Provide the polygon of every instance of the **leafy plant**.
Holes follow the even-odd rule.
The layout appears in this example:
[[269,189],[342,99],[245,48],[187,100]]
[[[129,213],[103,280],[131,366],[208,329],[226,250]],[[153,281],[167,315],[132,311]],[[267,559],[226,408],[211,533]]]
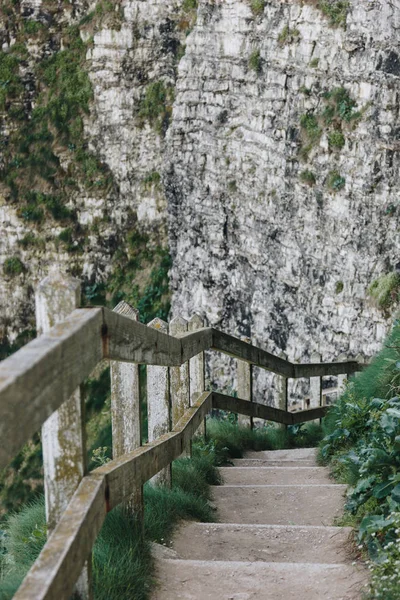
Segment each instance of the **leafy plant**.
[[340,149],[344,147],[345,143],[345,138],[342,132],[337,130],[335,130],[330,133],[329,132],[328,139],[329,145],[331,148]]
[[307,169],[303,171],[302,171],[300,175],[300,180],[304,183],[310,186],[312,186],[316,183],[316,179],[315,174],[311,171]]
[[3,264],[3,270],[4,274],[10,277],[14,277],[20,275],[25,271],[25,267],[20,258],[16,256],[14,256],[6,259]]
[[298,41],[300,37],[300,33],[298,29],[292,29],[288,26],[285,26],[278,36],[278,43],[281,45]]
[[381,276],[372,283],[368,289],[368,293],[374,300],[379,308],[383,310],[387,310],[394,304],[398,302],[400,293],[400,275],[392,272]]
[[250,56],[248,66],[249,64],[249,69],[255,71],[258,75],[261,71],[262,65],[262,62],[259,50],[254,50]]
[[330,26],[338,26],[345,27],[346,23],[347,13],[350,6],[348,0],[319,0],[318,7],[324,15],[328,17]]
[[333,191],[337,191],[341,189],[345,186],[345,179],[337,170],[333,170],[328,174],[327,181],[327,186]]
[[254,15],[258,16],[259,15],[263,14],[265,6],[265,0],[251,0],[251,9]]
[[166,131],[172,110],[171,106],[173,99],[173,91],[171,87],[167,87],[162,81],[157,81],[148,85],[145,91],[145,94],[140,103],[139,112],[139,118],[149,121],[156,130],[160,134]]
[[322,131],[319,125],[317,117],[312,113],[307,113],[302,115],[300,119],[300,123],[301,127],[307,138],[312,144],[318,142],[322,134]]

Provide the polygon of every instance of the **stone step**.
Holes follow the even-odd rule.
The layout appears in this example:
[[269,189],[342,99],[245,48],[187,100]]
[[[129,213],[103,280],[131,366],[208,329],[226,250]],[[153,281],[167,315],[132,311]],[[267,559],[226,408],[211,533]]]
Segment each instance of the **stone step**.
[[242,467],[260,467],[264,466],[277,467],[283,466],[284,467],[310,467],[317,466],[316,460],[309,460],[305,459],[293,460],[286,459],[282,460],[276,460],[257,458],[244,458],[242,459],[232,459],[233,466]]
[[312,460],[316,461],[317,452],[317,448],[298,448],[294,449],[289,449],[270,451],[246,451],[244,458],[252,458],[268,460]]
[[255,525],[216,523],[199,523],[189,522],[181,525],[173,537],[172,546],[180,559],[204,560],[211,561],[219,560],[232,561],[241,561],[288,562],[295,563],[299,562],[332,564],[347,562],[348,556],[347,544],[352,528],[310,526]]
[[227,523],[279,524],[282,525],[333,525],[334,519],[342,513],[344,502],[343,496],[346,490],[346,486],[333,484],[313,485],[261,485],[257,486],[227,485],[213,487],[213,496],[218,512],[219,521]]
[[280,484],[284,485],[307,484],[328,484],[332,482],[329,476],[329,470],[324,467],[268,467],[221,467],[219,470],[225,484],[244,485],[263,485]]
[[158,559],[156,563],[156,572],[157,584],[152,596],[152,600],[251,600],[287,600],[291,598],[298,600],[361,600],[360,590],[365,580],[364,572],[348,565],[336,564],[336,565],[297,563],[286,563],[218,561],[204,561],[169,559]]

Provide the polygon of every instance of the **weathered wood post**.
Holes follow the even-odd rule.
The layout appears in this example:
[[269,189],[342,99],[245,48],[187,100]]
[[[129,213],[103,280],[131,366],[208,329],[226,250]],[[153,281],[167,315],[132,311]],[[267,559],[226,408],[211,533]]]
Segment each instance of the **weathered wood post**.
[[[147,399],[148,421],[148,441],[151,442],[155,440],[159,437],[171,431],[171,405],[169,383],[169,371],[168,367],[161,366],[147,365]],[[171,487],[172,475],[172,466],[171,464],[163,469],[150,480],[152,484]],[[164,333],[168,333],[168,323],[158,318],[154,318],[147,326],[158,330]]]
[[[252,376],[253,374],[252,365],[242,360],[237,360],[237,391],[238,397],[245,400],[252,401]],[[238,414],[238,424],[242,426],[253,428],[253,418]],[[250,344],[251,342],[250,338],[246,337],[241,337],[242,341]]]
[[[170,367],[170,385],[172,416],[172,428],[176,425],[185,412],[190,406],[189,371],[189,363],[188,361],[179,367]],[[183,334],[187,333],[188,327],[187,321],[181,317],[176,317],[170,321],[169,329],[170,335],[178,337]],[[191,455],[191,443],[186,449],[186,455]]]
[[[49,536],[56,526],[80,482],[87,470],[84,407],[83,397],[79,387],[72,396],[55,412],[47,420],[42,427],[42,439],[47,532]],[[81,286],[78,280],[58,272],[51,272],[38,286],[35,299],[37,335],[45,334],[53,326],[64,319],[80,305]],[[91,558],[90,555],[76,586],[76,595],[82,599],[92,599],[91,586]]]
[[[288,378],[280,375],[276,375],[277,400],[278,408],[281,410],[288,411]],[[287,360],[287,355],[282,352],[279,355],[280,358]],[[282,429],[287,429],[287,425],[283,424],[279,424],[278,427]]]
[[[348,380],[347,374],[339,374],[337,378],[337,398],[339,398],[344,392],[346,388],[347,382],[347,378]],[[347,357],[345,354],[341,354],[338,358],[338,362],[345,362],[347,361]]]
[[[190,405],[192,406],[205,389],[205,368],[204,351],[189,360],[190,398]],[[188,323],[188,332],[194,332],[204,327],[204,321],[199,315],[195,314],[191,318]],[[205,436],[206,434],[206,418],[204,421],[199,427],[198,432]]]
[[[139,380],[139,365],[110,360],[111,382],[111,406],[113,458],[116,458],[132,451],[141,446],[142,442],[140,393]],[[142,486],[132,492],[132,497],[126,505],[127,509],[141,519],[143,511],[143,490]],[[139,319],[139,312],[125,301],[121,301],[114,309],[115,312],[136,321]]]
[[[322,377],[310,377],[310,408],[316,408],[322,406]],[[311,363],[321,363],[321,355],[318,353],[313,353],[311,356]]]

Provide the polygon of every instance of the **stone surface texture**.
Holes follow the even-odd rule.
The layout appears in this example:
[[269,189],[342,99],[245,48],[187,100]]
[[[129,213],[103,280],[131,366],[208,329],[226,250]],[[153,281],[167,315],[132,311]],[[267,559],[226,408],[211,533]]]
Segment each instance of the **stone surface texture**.
[[[400,24],[400,1],[350,0],[346,28],[333,27],[313,2],[267,0],[262,14],[253,14],[249,0],[199,0],[196,23],[188,30],[182,0],[123,0],[120,27],[105,26],[94,33],[86,64],[95,96],[84,127],[90,148],[111,170],[115,183],[107,195],[80,190],[69,201],[76,210],[79,222],[90,229],[82,255],[67,252],[53,240],[63,227],[55,223],[42,225],[46,245],[43,249],[21,247],[18,243],[32,227],[17,216],[16,207],[0,192],[0,271],[7,257],[19,255],[28,270],[12,278],[2,274],[0,284],[0,338],[7,334],[12,340],[33,318],[33,290],[53,264],[92,283],[107,279],[115,251],[126,243],[126,232],[134,225],[149,231],[162,244],[169,240],[173,261],[171,281],[173,295],[172,314],[189,318],[196,312],[213,326],[247,338],[271,351],[284,351],[290,360],[308,360],[314,351],[327,361],[341,354],[371,356],[380,348],[391,321],[369,301],[367,290],[373,279],[394,269],[399,253],[398,203],[399,171],[399,82],[398,31]],[[324,93],[343,86],[362,112],[360,120],[341,124],[346,143],[339,151],[330,147],[325,129],[303,163],[300,154],[302,141],[301,116],[325,108]],[[161,80],[176,89],[170,126],[164,137],[138,118],[139,104],[149,83]],[[61,29],[91,11],[96,3],[73,0],[59,9],[58,21]],[[23,0],[20,14],[43,18],[48,3],[37,0]],[[345,179],[344,187],[333,192],[326,183],[333,170]],[[0,22],[0,42],[5,51],[13,42],[12,35]],[[162,184],[146,186],[142,181],[153,171],[162,173]],[[304,184],[299,176],[306,169],[316,174],[315,186]],[[255,370],[256,389],[265,388],[267,378]],[[7,135],[7,117],[1,114],[1,135]],[[256,70],[250,67],[251,55],[259,56]],[[26,93],[34,104],[34,81]],[[285,27],[297,33],[282,40]],[[182,58],[176,54],[180,41]]]

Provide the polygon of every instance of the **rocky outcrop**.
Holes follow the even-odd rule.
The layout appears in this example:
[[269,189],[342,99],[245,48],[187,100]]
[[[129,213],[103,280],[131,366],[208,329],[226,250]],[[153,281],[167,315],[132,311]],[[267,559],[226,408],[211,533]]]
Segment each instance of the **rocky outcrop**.
[[[326,361],[341,353],[373,355],[381,345],[390,321],[368,298],[367,288],[379,275],[392,271],[398,260],[399,238],[398,230],[399,138],[398,94],[400,73],[397,35],[400,19],[400,4],[376,0],[345,3],[327,2],[224,0],[199,0],[196,19],[196,0],[126,0],[121,3],[75,1],[58,6],[41,0],[25,0],[14,8],[14,20],[3,16],[0,29],[3,51],[9,54],[27,20],[37,21],[52,32],[45,43],[33,36],[27,45],[29,56],[18,65],[24,88],[23,108],[28,117],[37,103],[40,89],[36,66],[63,46],[65,33],[71,24],[77,24],[87,47],[85,66],[93,91],[89,113],[84,115],[84,134],[88,150],[110,174],[112,185],[86,188],[82,180],[68,196],[67,207],[75,212],[81,237],[69,240],[63,223],[48,219],[39,225],[27,221],[5,185],[0,189],[0,265],[12,256],[20,260],[5,270],[0,286],[1,330],[12,338],[33,320],[33,289],[54,263],[84,279],[86,285],[107,281],[119,253],[125,252],[131,231],[148,232],[150,246],[166,246],[168,212],[172,270],[173,314],[191,315],[194,311],[206,316],[212,325],[248,337],[272,351],[285,351],[291,360],[306,360],[317,350]],[[0,126],[5,142],[16,123],[2,111]],[[67,172],[71,163],[70,148],[56,147],[61,166]],[[29,234],[41,238],[34,245]]]
[[172,281],[174,313],[190,315],[195,310],[208,317],[212,325],[247,336],[272,351],[284,350],[292,360],[307,360],[315,350],[327,360],[342,354],[372,356],[381,345],[390,323],[368,298],[367,288],[380,273],[394,270],[399,250],[399,88],[397,33],[400,20],[400,3],[350,1],[346,28],[334,26],[315,3],[268,1],[257,15],[246,0],[201,1],[196,26],[188,38],[185,55],[180,63],[172,125],[168,133],[169,158],[165,177],[169,208],[170,240],[173,257]]

